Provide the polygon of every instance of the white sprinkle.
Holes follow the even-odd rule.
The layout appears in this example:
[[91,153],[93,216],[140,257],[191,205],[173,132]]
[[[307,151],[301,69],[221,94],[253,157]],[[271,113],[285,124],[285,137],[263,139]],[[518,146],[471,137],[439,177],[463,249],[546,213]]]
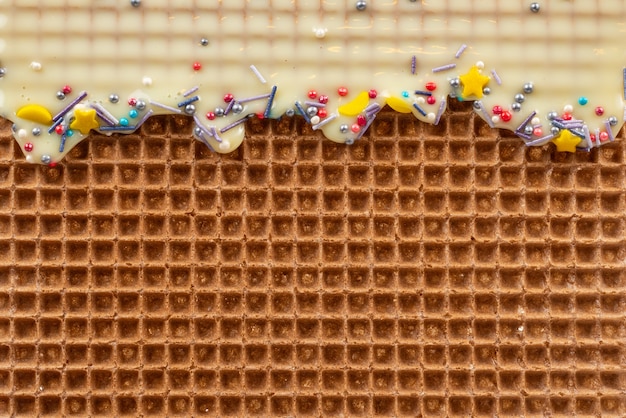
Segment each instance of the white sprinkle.
[[259,71],[254,65],[250,65],[250,68],[252,71],[257,77],[261,82],[262,84],[266,84],[267,81],[266,80]]
[[30,68],[35,71],[40,71],[42,68],[42,64],[39,62],[34,61],[29,64]]
[[17,136],[21,139],[25,139],[27,136],[27,131],[24,129],[19,129],[17,133]]
[[565,105],[564,108],[564,112],[569,113],[573,112],[573,106],[571,105]]
[[320,121],[320,117],[316,115],[316,116],[311,117],[311,124],[313,125],[317,125]]
[[147,87],[147,86],[151,86],[153,83],[153,81],[151,77],[145,76],[142,80],[142,84]]
[[498,115],[494,115],[493,117],[492,115],[491,121],[495,124],[496,124],[500,122],[500,117]]
[[425,102],[425,98],[420,96],[420,98],[419,96],[416,100],[416,102],[419,104],[424,104]]
[[313,28],[313,32],[317,38],[321,39],[325,37],[327,33],[328,29],[324,28]]
[[538,117],[534,117],[531,121],[531,123],[533,126],[540,125],[541,123],[541,119]]
[[221,150],[225,151],[230,149],[230,143],[228,140],[224,140],[218,144],[220,149]]
[[477,68],[482,70],[482,68],[483,70],[485,65],[483,61],[477,61],[475,65],[476,65]]
[[431,112],[432,113],[428,113],[427,116],[428,121],[432,122],[433,121],[436,119],[436,115],[435,114]]

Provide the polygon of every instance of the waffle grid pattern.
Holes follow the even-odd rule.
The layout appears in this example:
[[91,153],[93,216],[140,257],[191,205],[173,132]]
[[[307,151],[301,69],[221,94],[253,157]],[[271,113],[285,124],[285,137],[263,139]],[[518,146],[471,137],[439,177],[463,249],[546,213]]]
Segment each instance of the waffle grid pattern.
[[519,140],[489,129],[466,105],[455,104],[437,128],[388,111],[380,114],[369,135],[353,146],[335,144],[313,133],[300,119],[250,122],[244,147],[232,155],[217,156],[190,140],[191,125],[185,118],[155,117],[144,126],[141,134],[112,138],[96,135],[76,148],[61,166],[48,168],[25,164],[5,124],[0,146],[0,415],[240,416],[245,415],[449,416],[540,415],[622,416],[626,413],[625,274],[624,208],[625,140],[582,155],[554,154],[551,148],[526,148]]

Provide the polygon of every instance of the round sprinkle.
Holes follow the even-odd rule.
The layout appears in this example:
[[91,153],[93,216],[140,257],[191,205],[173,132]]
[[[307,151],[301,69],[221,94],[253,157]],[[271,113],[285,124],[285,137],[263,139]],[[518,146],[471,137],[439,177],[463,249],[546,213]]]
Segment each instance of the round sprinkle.
[[45,164],[49,164],[52,160],[51,156],[49,155],[42,155],[41,158],[41,162]]
[[55,132],[60,135],[63,134],[64,130],[64,129],[63,125],[57,125],[55,128]]
[[492,113],[495,115],[501,115],[503,111],[502,107],[497,105],[492,108]]
[[530,11],[534,13],[538,13],[540,10],[540,6],[538,2],[534,2],[530,4]]
[[0,78],[4,77],[6,74],[6,69],[4,68],[0,68]]
[[356,123],[351,126],[351,128],[352,132],[357,133],[361,130],[361,127],[357,124]]
[[293,117],[295,114],[295,110],[293,109],[287,109],[285,113],[287,117]]
[[519,93],[514,96],[514,98],[515,102],[519,103],[523,103],[525,99],[525,96],[522,94]]
[[68,137],[72,137],[74,133],[74,131],[70,129],[69,128],[66,132],[66,136]]
[[314,125],[318,124],[320,121],[320,117],[316,115],[312,117],[311,118],[311,124]]
[[33,144],[29,142],[24,144],[24,150],[27,152],[31,152],[34,148]]
[[128,126],[129,124],[129,123],[128,119],[124,118],[120,118],[119,123],[122,126]]
[[483,94],[486,95],[490,95],[491,93],[491,89],[488,87],[484,87],[483,90]]
[[230,103],[234,98],[233,94],[228,93],[224,95],[223,99],[225,103]]
[[57,99],[60,100],[64,100],[66,96],[62,91],[57,91],[56,96]]
[[306,111],[307,115],[311,117],[317,115],[318,111],[317,107],[313,106],[311,106],[306,109]]
[[128,105],[133,107],[136,106],[137,102],[137,99],[133,98],[129,98],[128,101]]
[[428,98],[427,96],[426,102],[430,105],[432,105],[436,103],[436,98],[433,96],[429,96]]
[[343,133],[347,133],[349,129],[349,126],[346,124],[342,124],[339,128],[340,132]]
[[539,137],[543,136],[543,132],[542,128],[538,127],[533,129],[533,135],[537,137]]
[[41,129],[37,127],[36,127],[32,129],[32,132],[33,136],[39,136],[41,133]]
[[437,86],[438,85],[434,82],[427,82],[425,85],[426,90],[431,91],[431,92],[436,90]]
[[509,122],[512,118],[512,114],[508,111],[503,111],[501,115],[500,116],[503,122]]
[[42,68],[42,64],[34,61],[29,64],[30,68],[34,71],[40,71]]
[[310,99],[314,99],[316,98],[318,94],[317,91],[313,90],[309,90],[307,94],[307,95]]
[[119,96],[116,94],[110,94],[109,97],[109,102],[113,103],[114,104],[119,102]]
[[348,89],[344,87],[341,87],[337,89],[339,95],[343,97],[348,95]]
[[328,101],[328,96],[324,95],[320,95],[318,101],[323,104],[326,104]]
[[541,124],[541,120],[540,118],[535,116],[533,119],[532,117],[531,124],[534,126]]
[[72,91],[72,90],[71,86],[67,85],[66,85],[62,87],[61,91],[66,95],[70,94]]
[[550,120],[554,120],[558,117],[558,113],[554,111],[552,111],[547,114],[547,119]]
[[454,78],[450,80],[450,86],[454,88],[458,88],[460,86],[460,82],[459,78]]
[[366,9],[367,5],[366,1],[364,0],[358,0],[355,5],[357,10],[362,11],[363,11]]
[[369,98],[373,99],[377,97],[377,91],[373,89],[372,89],[368,91],[368,94]]
[[319,108],[317,112],[317,116],[320,118],[326,118],[328,114],[326,109],[324,108]]
[[327,32],[327,29],[325,28],[315,28],[314,27],[313,32],[317,38],[321,39],[325,37]]
[[554,126],[552,126],[551,129],[551,134],[556,135],[558,135],[560,133],[560,129],[558,127]]
[[588,99],[586,97],[582,96],[580,98],[579,96],[578,103],[582,106],[588,104]]
[[219,117],[225,116],[224,115],[225,111],[224,108],[220,107],[216,107],[214,111],[214,114]]
[[208,46],[209,44],[209,40],[206,38],[201,38],[200,43],[200,45],[204,46]]
[[525,125],[524,132],[528,135],[532,135],[534,130],[534,129],[531,125],[527,125],[526,127]]
[[233,105],[232,109],[233,113],[238,114],[242,112],[243,110],[243,105],[240,105],[242,104],[237,102]]
[[367,119],[362,115],[358,115],[357,118],[357,124],[360,126],[365,126],[367,123]]
[[135,7],[139,7],[141,3],[141,0],[130,0],[130,2],[131,6]]
[[216,116],[214,112],[207,112],[206,114],[206,118],[209,120],[214,120]]
[[25,129],[19,129],[17,134],[20,139],[23,139],[27,137],[27,133]]
[[202,67],[201,63],[197,62],[194,62],[192,66],[194,71],[198,71],[202,69]]
[[129,117],[135,119],[133,118],[137,118],[138,114],[138,111],[134,109],[133,109],[129,111]]
[[573,106],[571,105],[566,105],[565,107],[564,105],[563,111],[566,113],[572,113],[573,111]]
[[528,82],[530,83],[525,83],[523,87],[523,90],[525,94],[530,94],[534,91],[534,87],[533,83],[532,83]]
[[604,109],[603,107],[599,106],[597,108],[596,106],[595,112],[597,116],[601,116],[603,115],[605,110]]
[[146,107],[146,103],[142,100],[138,100],[136,104],[136,108],[139,110],[144,110]]
[[196,110],[196,109],[195,105],[191,104],[187,104],[189,105],[186,105],[184,111],[187,115],[191,115],[195,114]]
[[612,116],[608,118],[608,121],[611,126],[616,126],[618,122],[618,119],[614,116]]
[[153,83],[153,81],[151,77],[144,76],[142,80],[142,84],[145,86],[151,86]]
[[477,61],[476,64],[475,64],[478,69],[484,69],[485,65],[483,61]]
[[194,135],[197,135],[195,136],[200,137],[202,134],[202,129],[200,127],[196,126],[194,129]]
[[409,93],[408,91],[404,91],[401,93],[402,97],[407,98],[409,97]]
[[608,132],[604,131],[603,130],[600,134],[600,140],[603,142],[609,139],[609,137]]

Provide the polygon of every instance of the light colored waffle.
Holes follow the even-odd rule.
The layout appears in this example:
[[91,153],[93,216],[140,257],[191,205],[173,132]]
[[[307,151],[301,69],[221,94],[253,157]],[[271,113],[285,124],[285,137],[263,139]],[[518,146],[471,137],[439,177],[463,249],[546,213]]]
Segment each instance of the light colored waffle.
[[139,135],[116,137],[95,136],[74,149],[62,165],[50,169],[24,162],[6,124],[0,144],[0,415],[185,416],[329,416],[342,413],[346,416],[542,416],[622,416],[626,413],[625,278],[625,140],[585,153],[556,155],[551,148],[525,148],[518,139],[491,130],[464,105],[455,104],[437,128],[391,112],[381,113],[368,137],[350,147],[323,140],[300,119],[250,122],[244,146],[233,155],[215,155],[189,137],[190,120],[163,116],[149,120]]

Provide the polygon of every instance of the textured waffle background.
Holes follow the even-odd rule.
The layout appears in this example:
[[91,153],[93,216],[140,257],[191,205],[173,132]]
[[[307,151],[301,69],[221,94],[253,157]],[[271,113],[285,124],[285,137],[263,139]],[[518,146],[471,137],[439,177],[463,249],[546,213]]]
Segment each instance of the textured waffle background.
[[36,415],[220,416],[243,415],[453,416],[534,415],[622,416],[626,414],[625,247],[625,139],[587,154],[554,154],[551,147],[526,149],[519,140],[489,129],[464,106],[456,104],[437,128],[422,124],[408,116],[382,112],[367,137],[352,146],[336,145],[312,132],[300,119],[250,122],[248,137],[239,151],[226,157],[213,154],[190,139],[191,126],[186,119],[155,117],[138,134],[113,138],[96,135],[77,148],[58,168],[27,165],[4,124],[0,145],[0,415]]

